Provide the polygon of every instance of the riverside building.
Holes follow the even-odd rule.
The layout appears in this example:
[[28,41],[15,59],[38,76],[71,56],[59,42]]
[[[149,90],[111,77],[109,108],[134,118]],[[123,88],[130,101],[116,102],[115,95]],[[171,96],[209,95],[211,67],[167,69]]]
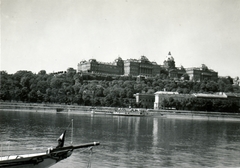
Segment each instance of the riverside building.
[[[213,100],[230,101],[236,103],[239,107],[240,105],[240,95],[236,93],[227,93],[221,92],[213,94],[198,93],[192,94],[180,94],[177,92],[159,91],[154,93],[155,97],[154,104],[154,109],[167,109],[162,105],[165,103],[161,103],[166,99],[167,99],[171,98],[173,100],[178,100],[180,101],[186,99],[193,98],[205,100]],[[137,100],[135,101],[141,101],[139,100],[135,99]]]
[[164,107],[162,102],[166,99],[173,98],[171,99],[178,100],[182,100],[184,99],[193,97],[192,95],[188,94],[180,94],[177,92],[163,91],[159,91],[154,93],[155,97],[154,105],[154,109],[166,109],[166,107]]
[[136,97],[136,103],[139,107],[143,108],[147,108],[152,109],[154,108],[154,104],[155,98],[154,94],[142,93],[137,93],[135,94],[134,95],[135,99]]

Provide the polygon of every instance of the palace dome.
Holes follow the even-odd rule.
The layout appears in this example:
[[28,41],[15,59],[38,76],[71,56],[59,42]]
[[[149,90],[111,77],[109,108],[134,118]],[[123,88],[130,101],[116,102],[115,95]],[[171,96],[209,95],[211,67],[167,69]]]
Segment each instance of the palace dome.
[[171,54],[171,52],[169,52],[165,59],[165,61],[174,61],[174,59]]

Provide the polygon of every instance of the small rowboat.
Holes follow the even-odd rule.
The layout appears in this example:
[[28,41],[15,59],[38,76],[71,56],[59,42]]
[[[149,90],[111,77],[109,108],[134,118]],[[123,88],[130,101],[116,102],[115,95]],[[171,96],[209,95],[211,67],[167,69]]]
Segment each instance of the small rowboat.
[[18,155],[12,155],[8,156],[0,157],[0,167],[11,167],[24,168],[47,168],[55,164],[64,159],[69,157],[75,149],[91,147],[92,146],[100,145],[100,143],[98,142],[94,142],[92,143],[88,143],[75,146],[69,146],[45,151],[47,152],[41,153],[30,154]]
[[72,145],[64,147],[64,143],[65,135],[66,131],[65,130],[58,139],[58,144],[56,148],[52,149],[49,148],[46,152],[30,154],[16,155],[12,155],[0,157],[0,167],[23,168],[47,168],[59,162],[60,161],[69,157],[75,149],[84,148],[100,145],[100,143],[98,142],[94,142],[82,144],[74,146]]

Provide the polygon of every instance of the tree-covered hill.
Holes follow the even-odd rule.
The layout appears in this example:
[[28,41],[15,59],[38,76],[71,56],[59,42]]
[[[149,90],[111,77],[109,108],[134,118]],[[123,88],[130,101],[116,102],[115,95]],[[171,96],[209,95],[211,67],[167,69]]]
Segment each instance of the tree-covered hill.
[[70,68],[65,71],[58,73],[51,73],[47,74],[45,70],[41,70],[39,73],[35,74],[30,71],[19,71],[14,74],[9,74],[4,71],[0,72],[1,77],[0,94],[0,99],[3,101],[14,101],[44,103],[58,103],[71,104],[86,105],[101,106],[122,107],[135,106],[135,99],[133,94],[138,93],[153,93],[160,90],[175,91],[185,94],[194,93],[232,92],[240,93],[240,87],[237,85],[233,85],[233,79],[230,77],[224,78],[220,78],[216,81],[207,81],[199,82],[169,79],[165,72],[153,78],[148,78],[146,79],[129,76],[112,76],[104,74],[86,74],[78,73],[72,68]]

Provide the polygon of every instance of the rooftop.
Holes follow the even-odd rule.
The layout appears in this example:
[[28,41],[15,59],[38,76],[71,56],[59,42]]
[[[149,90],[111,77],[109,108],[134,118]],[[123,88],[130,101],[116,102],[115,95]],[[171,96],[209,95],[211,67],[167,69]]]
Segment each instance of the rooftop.
[[157,94],[180,94],[178,92],[174,92],[164,91],[159,91],[155,92],[155,96]]
[[198,93],[196,94],[192,94],[196,97],[198,97],[201,98],[199,97],[206,98],[227,98],[227,95],[225,94],[210,94]]

